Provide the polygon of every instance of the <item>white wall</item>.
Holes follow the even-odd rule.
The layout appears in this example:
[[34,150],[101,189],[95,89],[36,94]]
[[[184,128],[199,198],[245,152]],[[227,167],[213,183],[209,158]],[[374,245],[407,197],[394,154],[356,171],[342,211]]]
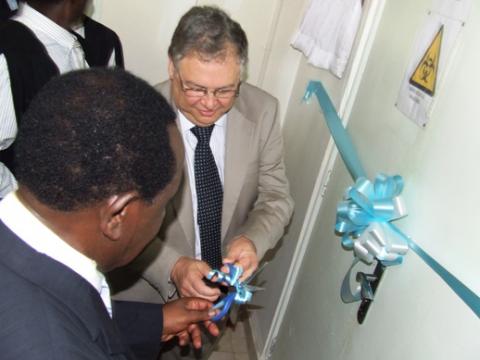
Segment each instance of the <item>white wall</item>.
[[120,37],[124,48],[126,68],[153,84],[167,79],[167,51],[173,31],[181,16],[191,7],[195,5],[217,5],[221,7],[243,26],[250,41],[249,52],[250,62],[248,72],[248,81],[257,85],[263,79],[264,58],[269,52],[268,44],[274,24],[275,9],[281,0],[245,0],[241,1],[235,0],[213,1],[178,0],[174,1],[162,0],[93,0],[93,17],[116,31]]
[[[425,129],[419,128],[401,114],[394,106],[417,30],[422,26],[430,0],[388,1],[350,119],[349,128],[367,171],[372,176],[379,171],[402,174],[406,182],[405,196],[410,215],[400,223],[402,228],[432,255],[475,291],[480,294],[478,253],[480,248],[476,226],[480,217],[477,185],[480,181],[480,171],[477,165],[480,143],[477,139],[480,129],[477,85],[480,79],[480,46],[477,39],[480,29],[480,4],[474,0],[473,11],[460,37],[455,58],[444,83],[440,86],[430,122]],[[358,325],[356,321],[357,304],[344,305],[339,298],[340,284],[353,255],[341,249],[339,238],[333,234],[336,205],[352,181],[341,161],[337,159],[300,274],[272,356],[274,360],[301,359],[343,360],[358,359],[478,359],[480,352],[479,332],[480,322],[473,312],[411,251],[403,265],[387,269],[364,325]],[[305,147],[305,154],[310,154],[310,147]],[[323,121],[319,111],[317,121]]]
[[195,0],[177,0],[173,1],[161,0],[94,0],[93,4],[94,8],[93,17],[117,32],[123,44],[126,69],[145,79],[151,84],[155,84],[168,78],[167,71],[167,51],[173,31],[181,15],[195,4]]

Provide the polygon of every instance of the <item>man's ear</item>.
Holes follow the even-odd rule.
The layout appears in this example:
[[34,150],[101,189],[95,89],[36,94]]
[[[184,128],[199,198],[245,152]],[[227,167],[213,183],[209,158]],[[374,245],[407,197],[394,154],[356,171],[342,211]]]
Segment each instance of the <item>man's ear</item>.
[[100,223],[101,229],[104,235],[111,240],[116,241],[136,227],[131,225],[134,224],[138,221],[138,210],[139,196],[137,192],[132,191],[122,194],[114,195],[107,199],[101,211],[101,218]]
[[170,80],[173,80],[173,78],[175,74],[176,71],[175,66],[171,58],[172,57],[168,57],[168,71]]

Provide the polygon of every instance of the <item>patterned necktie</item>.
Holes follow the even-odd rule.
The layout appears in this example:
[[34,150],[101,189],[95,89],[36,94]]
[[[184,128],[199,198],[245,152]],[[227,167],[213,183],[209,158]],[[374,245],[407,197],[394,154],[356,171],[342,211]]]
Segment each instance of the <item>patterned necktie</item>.
[[195,181],[197,196],[197,222],[199,227],[202,259],[210,265],[212,269],[220,269],[222,264],[221,247],[221,225],[223,198],[223,190],[217,167],[209,144],[214,125],[207,127],[194,127],[191,130],[198,140],[195,150],[194,157],[194,165]]

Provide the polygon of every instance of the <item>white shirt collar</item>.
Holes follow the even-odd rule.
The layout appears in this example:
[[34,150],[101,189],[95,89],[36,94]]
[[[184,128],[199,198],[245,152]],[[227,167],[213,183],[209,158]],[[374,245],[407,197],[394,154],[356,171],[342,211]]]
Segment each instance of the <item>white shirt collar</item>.
[[69,245],[44,224],[23,205],[18,198],[15,192],[10,192],[0,203],[0,218],[8,228],[27,244],[38,252],[46,255],[65,265],[82,277],[87,281],[100,293],[105,282],[105,277],[98,269],[95,261],[87,257]]
[[22,23],[34,31],[34,33],[40,32],[52,39],[55,42],[66,48],[73,48],[74,44],[77,39],[74,35],[53,21],[25,3],[21,3],[18,12],[13,18],[13,19]]
[[[179,118],[180,125],[182,133],[189,133],[192,128],[196,126],[196,125],[191,122],[180,110],[178,110]],[[224,113],[215,123],[216,128],[217,126],[222,128],[226,126],[227,117],[227,113]]]

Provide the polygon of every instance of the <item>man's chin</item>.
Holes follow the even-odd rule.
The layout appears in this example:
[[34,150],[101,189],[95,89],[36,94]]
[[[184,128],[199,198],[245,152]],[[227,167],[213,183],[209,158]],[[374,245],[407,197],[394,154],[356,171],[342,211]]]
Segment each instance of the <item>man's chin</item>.
[[196,125],[201,126],[208,126],[214,124],[220,117],[217,112],[213,112],[209,114],[200,113],[200,111],[195,117],[195,121]]

